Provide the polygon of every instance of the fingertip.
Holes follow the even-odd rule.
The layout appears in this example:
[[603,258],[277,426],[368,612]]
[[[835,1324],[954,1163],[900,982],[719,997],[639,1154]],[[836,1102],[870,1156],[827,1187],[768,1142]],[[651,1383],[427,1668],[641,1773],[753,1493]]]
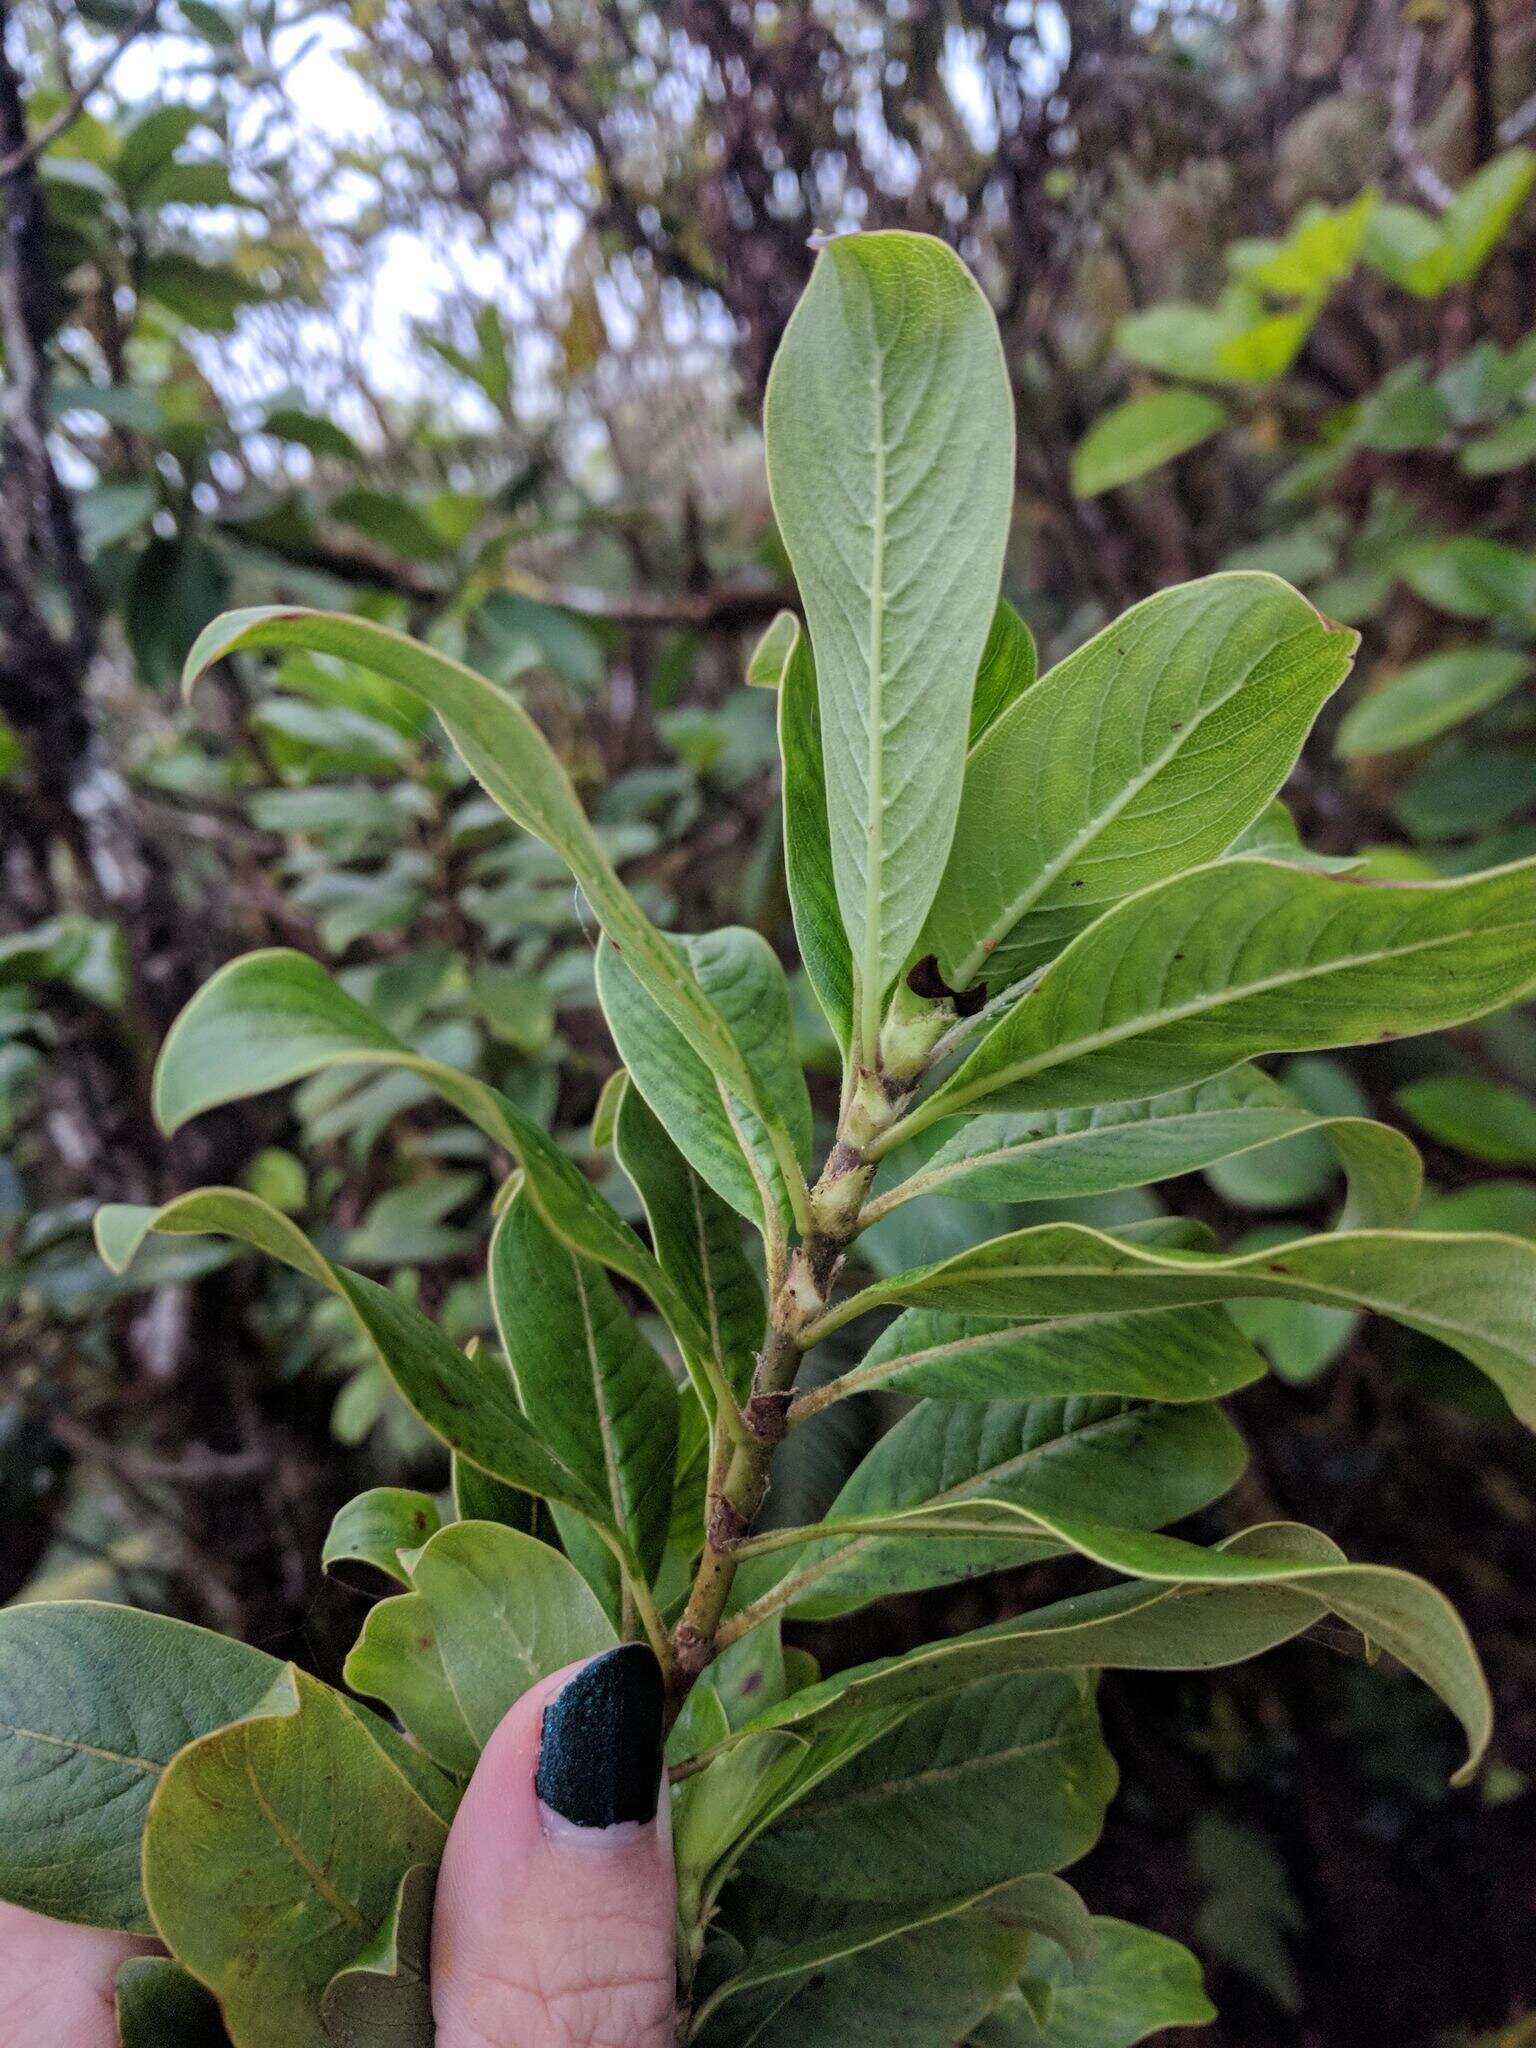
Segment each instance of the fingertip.
[[[447,1844],[434,1913],[433,1984],[441,2048],[472,2042],[532,2048],[573,2038],[570,2016],[577,2006],[600,2022],[592,2038],[624,2038],[643,2048],[669,2040],[673,1993],[675,1888],[662,1754],[663,1686],[657,1660],[646,1646],[626,1645],[543,1679],[518,1700],[494,1732],[467,1789]],[[611,2032],[617,2017],[628,2031]]]
[[[568,1675],[544,1705],[534,1790],[546,1814],[547,1832],[602,1832],[619,1825],[645,1825],[656,1820],[662,1779],[665,1683],[656,1655],[643,1643],[624,1644],[598,1656]],[[549,1829],[548,1818],[564,1825]]]

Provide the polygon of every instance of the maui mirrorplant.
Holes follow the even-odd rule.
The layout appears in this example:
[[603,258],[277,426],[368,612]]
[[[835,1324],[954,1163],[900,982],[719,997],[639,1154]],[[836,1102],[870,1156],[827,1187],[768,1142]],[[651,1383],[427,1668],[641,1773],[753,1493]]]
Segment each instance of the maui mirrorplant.
[[[1416,1673],[1461,1723],[1470,1778],[1490,1738],[1490,1699],[1476,1652],[1447,1600],[1404,1570],[1350,1561],[1322,1531],[1265,1523],[1206,1548],[1161,1531],[1223,1497],[1243,1472],[1244,1445],[1219,1403],[1266,1369],[1227,1305],[1265,1299],[1372,1311],[1453,1348],[1536,1424],[1536,1245],[1508,1236],[1413,1231],[1421,1164],[1405,1136],[1370,1119],[1313,1112],[1254,1064],[1265,1056],[1429,1033],[1506,1006],[1536,985],[1536,861],[1447,882],[1377,887],[1308,854],[1278,796],[1315,718],[1348,672],[1356,640],[1273,575],[1225,573],[1152,596],[1039,678],[1030,633],[999,591],[1013,484],[1013,417],[996,328],[982,293],[950,250],[922,236],[876,233],[827,244],[779,351],[765,407],[769,482],[805,612],[773,623],[750,674],[778,692],[787,880],[803,967],[843,1055],[835,1128],[817,1133],[782,963],[754,930],[671,937],[653,927],[603,852],[554,753],[510,692],[368,619],[287,609],[230,613],[201,636],[187,680],[236,653],[300,649],[372,670],[429,705],[491,799],[564,859],[601,929],[597,984],[620,1064],[593,1134],[634,1190],[641,1230],[502,1093],[397,1038],[308,956],[272,949],[233,961],[192,1000],[164,1044],[155,1087],[162,1126],[337,1067],[413,1074],[494,1142],[509,1170],[486,1230],[497,1342],[460,1349],[403,1295],[346,1268],[253,1192],[218,1187],[98,1216],[101,1253],[121,1271],[150,1232],[223,1234],[289,1265],[338,1302],[452,1462],[445,1495],[376,1488],[339,1514],[324,1559],[372,1564],[396,1589],[369,1612],[339,1692],[252,1649],[158,1616],[84,1603],[28,1604],[0,1616],[0,1894],[49,1914],[160,1935],[171,1960],[129,1966],[124,2035],[209,1994],[232,2048],[431,2040],[424,1976],[433,1874],[459,1794],[498,1719],[536,1677],[627,1638],[649,1640],[666,1674],[677,1874],[680,2041],[761,2048],[1125,2043],[1210,2016],[1194,1960],[1163,1938],[1093,1914],[1059,1874],[1095,1842],[1117,1779],[1094,1710],[1100,1671],[1232,1665],[1332,1619]],[[1234,1256],[1175,1213],[1116,1228],[1037,1221],[904,1271],[862,1257],[871,1226],[981,1202],[1053,1204],[1144,1188],[1306,1133],[1335,1148],[1349,1187],[1336,1229]],[[1103,1586],[825,1677],[783,1627],[1034,1562],[1071,1556],[1103,1568]],[[814,1523],[762,1520],[786,1443],[876,1390],[907,1405]]]

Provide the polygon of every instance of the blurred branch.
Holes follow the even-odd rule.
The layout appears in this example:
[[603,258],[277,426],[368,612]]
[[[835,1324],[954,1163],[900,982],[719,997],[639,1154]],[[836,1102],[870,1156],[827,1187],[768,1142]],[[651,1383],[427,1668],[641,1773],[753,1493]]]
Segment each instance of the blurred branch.
[[[795,606],[794,593],[781,586],[726,579],[705,588],[672,594],[642,591],[614,592],[595,587],[552,583],[523,570],[508,570],[505,587],[532,600],[591,620],[629,627],[674,627],[731,632],[768,622],[779,610]],[[445,594],[440,576],[373,548],[316,540],[279,547],[264,541],[265,551],[296,567],[329,573],[343,580],[364,583],[418,603],[439,603]]]
[[[0,33],[0,149],[6,169],[0,179],[0,338],[7,372],[0,398],[0,622],[8,641],[0,667],[0,700],[22,728],[47,737],[46,756],[57,769],[83,754],[89,732],[74,684],[96,648],[96,612],[68,498],[54,467],[49,446],[49,371],[45,352],[50,320],[45,210],[40,182],[26,144],[26,118],[19,79]],[[59,640],[45,586],[54,581],[67,618],[66,638]]]
[[74,88],[54,115],[26,141],[11,148],[6,156],[0,159],[0,181],[8,179],[25,166],[33,162],[79,118],[91,94],[101,86],[126,48],[153,23],[158,12],[159,0],[143,0],[141,4],[101,59]]
[[1536,93],[1534,93],[1499,124],[1497,135],[1501,146],[1508,147],[1517,143],[1536,126]]
[[57,1414],[50,1417],[51,1434],[74,1455],[94,1461],[115,1475],[142,1483],[198,1487],[266,1476],[272,1469],[272,1458],[265,1449],[223,1453],[195,1443],[178,1457],[167,1457],[112,1443],[69,1416]]
[[548,584],[520,573],[507,579],[523,595],[589,619],[625,626],[688,627],[720,631],[735,631],[770,620],[778,611],[796,606],[795,593],[783,588],[725,581],[702,590],[672,595],[637,592],[616,593],[583,586]]
[[1415,133],[1413,118],[1425,46],[1423,31],[1413,27],[1404,35],[1392,87],[1390,132],[1393,149],[1420,194],[1440,212],[1449,206],[1453,195],[1451,186],[1424,156]]
[[1468,64],[1472,89],[1474,166],[1481,166],[1491,159],[1498,145],[1497,125],[1493,101],[1494,33],[1488,0],[1471,0],[1468,51]]

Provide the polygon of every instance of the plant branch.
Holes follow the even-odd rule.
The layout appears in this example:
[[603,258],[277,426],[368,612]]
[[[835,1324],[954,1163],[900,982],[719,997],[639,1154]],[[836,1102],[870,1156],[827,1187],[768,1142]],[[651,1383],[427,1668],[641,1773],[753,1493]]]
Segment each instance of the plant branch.
[[1490,161],[1498,146],[1497,122],[1494,105],[1494,76],[1495,66],[1494,33],[1489,0],[1471,0],[1468,47],[1468,65],[1472,95],[1473,159],[1478,168]]
[[1450,185],[1423,154],[1414,127],[1414,112],[1425,44],[1423,30],[1411,27],[1404,36],[1391,96],[1390,136],[1393,149],[1421,195],[1439,212],[1444,212],[1454,196]]
[[[779,586],[728,577],[701,590],[672,593],[604,590],[593,586],[552,582],[520,568],[508,568],[501,586],[510,592],[593,621],[622,628],[688,629],[726,633],[762,626],[794,602],[793,595]],[[376,586],[415,603],[432,604],[445,597],[444,577],[361,542],[310,538],[280,545],[268,539],[261,542],[262,551],[294,566]],[[237,521],[227,528],[234,539],[241,538]]]
[[665,1673],[671,1669],[672,1649],[669,1634],[642,1573],[626,1562],[622,1568],[625,1585],[650,1643]]
[[54,115],[24,143],[14,148],[0,160],[0,182],[7,179],[34,161],[80,117],[91,94],[101,86],[127,47],[153,23],[158,12],[159,0],[144,0],[100,60],[74,88]]
[[[687,1605],[673,1633],[672,1708],[674,1715],[724,1639],[724,1619],[743,1546],[767,1495],[774,1453],[787,1432],[794,1385],[803,1358],[835,1312],[828,1307],[847,1247],[862,1230],[879,1137],[900,1117],[955,1016],[952,1003],[911,998],[900,990],[872,1065],[856,1068],[840,1109],[836,1138],[815,1185],[806,1195],[803,1234],[772,1291],[767,1335],[744,1412],[745,1437],[730,1444],[718,1423],[707,1512],[705,1546]],[[732,1641],[742,1632],[739,1616],[730,1625]]]

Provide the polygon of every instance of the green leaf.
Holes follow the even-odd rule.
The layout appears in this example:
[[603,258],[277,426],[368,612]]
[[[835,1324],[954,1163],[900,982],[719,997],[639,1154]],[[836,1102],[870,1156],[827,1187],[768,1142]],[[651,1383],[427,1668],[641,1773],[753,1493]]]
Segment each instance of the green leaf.
[[[799,1770],[801,1746],[788,1734],[769,1733],[750,1743],[725,1749],[681,1782],[673,1793],[673,1839],[679,1891],[679,1924],[690,1931],[708,1926],[711,1904],[782,1786],[786,1770]],[[707,1681],[695,1688],[674,1733],[674,1742],[698,1755],[712,1751],[730,1735],[730,1724],[717,1694]],[[679,1742],[678,1731],[686,1729],[685,1739]]]
[[1213,1960],[1239,1970],[1261,1985],[1281,2010],[1299,2014],[1304,2000],[1286,1937],[1304,1932],[1305,1922],[1281,1859],[1269,1838],[1257,1828],[1231,1822],[1215,1811],[1201,1815],[1190,1832],[1190,1853],[1197,1880],[1205,1894],[1194,1922],[1195,1936]]
[[1313,1133],[1329,1139],[1351,1176],[1350,1226],[1394,1228],[1411,1221],[1419,1196],[1423,1168],[1413,1147],[1398,1131],[1364,1118],[1322,1115],[1297,1100],[1259,1069],[1242,1065],[1192,1087],[1136,1101],[1081,1109],[981,1115],[962,1123],[918,1171],[882,1199],[881,1214],[920,1194],[999,1202],[1073,1199],[1149,1184],[1257,1153],[1254,1166],[1261,1169],[1265,1149]]
[[414,1583],[431,1616],[443,1668],[478,1754],[515,1701],[545,1676],[614,1646],[616,1636],[596,1597],[568,1558],[535,1538],[494,1523],[462,1522],[449,1525],[432,1538],[414,1564]]
[[[718,1194],[767,1233],[782,1236],[793,1219],[791,1199],[766,1129],[750,1106],[718,1080],[651,998],[617,948],[605,940],[598,952],[597,988],[614,1040],[635,1084],[691,1165]],[[797,1161],[809,1157],[812,1113],[805,1081],[796,1057],[789,990],[782,968],[761,935],[739,926],[676,943],[756,1075],[760,1094],[790,1138]]]
[[162,434],[169,423],[155,392],[139,385],[103,385],[60,377],[53,380],[49,400],[51,417],[62,418],[73,411],[92,413],[104,421],[150,435]]
[[1227,850],[1227,857],[1255,854],[1291,865],[1310,867],[1323,872],[1349,872],[1362,866],[1362,857],[1322,855],[1303,845],[1293,817],[1285,803],[1277,797]]
[[125,594],[119,599],[118,614],[142,681],[154,690],[171,685],[188,648],[206,619],[227,600],[231,567],[225,550],[212,542],[182,533],[171,539],[151,534],[133,558]]
[[437,1864],[446,1840],[446,1823],[375,1735],[372,1718],[291,1665],[247,1717],[187,1745],[166,1770],[152,1804],[144,1839],[144,1883],[156,1929],[175,1957],[215,1992],[239,2048],[330,2048],[320,2014],[321,1998],[333,1974],[353,1962],[387,1916],[406,1871],[416,1863]]
[[1448,400],[1429,379],[1422,358],[1414,358],[1393,368],[1361,403],[1351,436],[1358,446],[1383,452],[1406,452],[1438,445],[1452,428],[1452,414]]
[[1522,399],[1536,368],[1536,350],[1529,335],[1507,352],[1490,339],[1482,339],[1446,365],[1435,381],[1450,404],[1458,426],[1483,426],[1503,416],[1509,407]]
[[[964,1687],[986,1677],[1019,1670],[1212,1669],[1247,1659],[1299,1635],[1317,1619],[1315,1607],[1285,1589],[1206,1591],[1188,1603],[1177,1587],[1122,1585],[1052,1603],[1001,1624],[940,1640],[900,1656],[858,1666],[805,1687],[737,1732],[742,1741],[773,1727],[796,1727],[820,1740],[825,1730],[858,1724],[875,1709],[892,1710]],[[1337,1560],[1343,1555],[1326,1537],[1294,1525],[1271,1525],[1226,1541],[1237,1552]]]
[[627,1313],[600,1267],[576,1255],[547,1229],[526,1192],[509,1202],[491,1240],[489,1275],[493,1311],[522,1407],[534,1431],[598,1498],[607,1501],[612,1527],[622,1535],[648,1578],[654,1578],[666,1545],[678,1435],[678,1390],[664,1363]]
[[1489,1165],[1536,1167],[1536,1102],[1528,1095],[1478,1076],[1447,1074],[1426,1077],[1399,1090],[1393,1100],[1430,1138]]
[[779,1164],[792,1185],[798,1176],[789,1137],[778,1130],[726,1025],[670,944],[651,924],[620,880],[580,805],[568,776],[530,717],[512,697],[474,672],[417,642],[361,618],[297,609],[272,608],[230,612],[204,629],[187,658],[184,683],[189,689],[210,666],[242,649],[297,648],[339,656],[387,679],[436,711],[461,757],[494,800],[514,821],[549,845],[569,866],[608,937],[623,950],[626,964],[706,1065],[754,1109],[773,1132]]
[[508,1487],[455,1454],[452,1459],[452,1497],[457,1519],[493,1521],[527,1534],[537,1533],[540,1505],[536,1498]]
[[183,1195],[157,1210],[110,1204],[96,1215],[97,1242],[108,1265],[121,1272],[149,1230],[181,1234],[216,1234],[242,1241],[305,1274],[344,1301],[402,1397],[450,1448],[504,1482],[576,1510],[601,1527],[610,1525],[606,1504],[538,1438],[524,1417],[509,1377],[492,1359],[461,1353],[427,1318],[399,1295],[326,1260],[291,1221],[241,1189],[210,1188]]
[[361,1561],[406,1586],[410,1576],[400,1561],[400,1550],[417,1551],[440,1527],[441,1519],[436,1502],[427,1494],[397,1487],[380,1487],[368,1490],[343,1506],[334,1517],[322,1551],[321,1565],[329,1572],[342,1562]]
[[1479,476],[1501,474],[1526,466],[1536,460],[1536,406],[1525,406],[1487,435],[1464,444],[1460,454],[1460,465],[1468,475]]
[[163,250],[146,258],[139,271],[140,292],[192,327],[211,333],[233,333],[242,307],[263,302],[268,296],[265,286],[230,265],[207,262],[185,251]]
[[181,104],[161,104],[137,119],[124,135],[111,169],[119,186],[130,201],[155,174],[168,164],[195,128],[206,120],[206,114],[197,107]]
[[982,1401],[1113,1395],[1172,1403],[1204,1402],[1236,1391],[1264,1375],[1264,1362],[1222,1307],[1195,1308],[1125,1312],[1082,1310],[1027,1320],[911,1308],[877,1337],[860,1364],[833,1383],[838,1398],[875,1389],[945,1401]]
[[309,412],[301,406],[286,404],[270,408],[261,424],[260,431],[301,446],[316,456],[357,463],[363,460],[360,450],[349,434],[326,415]]
[[162,1047],[154,1078],[155,1117],[169,1133],[209,1108],[335,1068],[384,1066],[415,1074],[515,1158],[526,1174],[529,1191],[550,1229],[574,1248],[631,1280],[649,1294],[686,1351],[700,1352],[707,1341],[675,1284],[582,1172],[531,1119],[488,1085],[409,1049],[341,988],[318,962],[288,949],[266,949],[235,960],[209,979],[177,1018]]
[[1494,1232],[1536,1240],[1536,1186],[1527,1179],[1487,1179],[1427,1201],[1418,1223],[1422,1229],[1439,1232],[1457,1231]]
[[452,556],[454,546],[423,509],[401,493],[358,487],[343,492],[329,507],[331,516],[342,524],[351,527],[382,549],[411,561],[440,562]]
[[1048,2016],[1042,2026],[1021,1993],[1005,2001],[974,2033],[971,2048],[1131,2048],[1167,2027],[1202,2027],[1217,2016],[1205,1993],[1200,1963],[1186,1948],[1164,1936],[1117,1919],[1096,1916],[1092,1924],[1096,1942],[1090,1960],[1076,1965],[1058,1951],[1030,1955],[1029,1988],[1048,1993]]
[[1536,789],[1536,750],[1492,747],[1454,738],[1436,750],[1395,795],[1392,806],[1395,817],[1416,840],[1456,839],[1507,825],[1529,806]]
[[932,1899],[971,1892],[1024,1875],[1053,1872],[1084,1854],[1097,1837],[1118,1777],[1101,1737],[1092,1698],[1076,1677],[1024,1674],[988,1679],[922,1707],[894,1731],[866,1748],[755,1842],[744,1865],[747,1875],[816,1896],[876,1902]]
[[152,519],[162,500],[158,481],[141,480],[132,482],[106,482],[78,494],[73,501],[81,550],[89,560],[113,545],[134,535]]
[[1531,671],[1528,657],[1520,650],[1486,646],[1453,649],[1415,662],[1357,701],[1340,724],[1335,750],[1347,759],[1416,745],[1451,728],[1509,695]]
[[217,2000],[180,1965],[163,1956],[134,1956],[122,1964],[116,1979],[117,2031],[122,2048],[230,2048]]
[[496,1478],[577,1512],[600,1528],[612,1528],[607,1504],[529,1425],[501,1368],[482,1354],[470,1359],[397,1294],[345,1269],[335,1269],[340,1289],[376,1349],[391,1380],[420,1417],[449,1447]]
[[226,47],[239,41],[241,25],[226,16],[218,5],[211,4],[211,0],[180,0],[180,13],[194,32],[220,47]]
[[197,159],[191,161],[167,163],[150,178],[140,193],[138,203],[142,210],[157,210],[170,206],[243,208],[254,211],[253,202],[240,194],[233,183],[227,165],[211,160]]
[[[963,1949],[969,1927],[978,1924],[1039,1932],[1063,1943],[1082,1961],[1092,1948],[1092,1925],[1086,1909],[1072,1888],[1051,1875],[1035,1875],[955,1896],[871,1907],[867,1902],[834,1906],[819,1898],[813,1909],[816,1932],[803,1935],[808,1901],[801,1895],[767,1893],[755,1886],[750,1897],[759,1910],[767,1897],[784,1908],[779,1915],[770,1914],[767,1935],[760,1933],[747,1967],[719,1987],[697,2017],[705,2025],[722,2004],[792,1980],[819,1976],[857,1957],[880,1969],[880,1949],[887,1943],[947,1921]],[[751,2017],[745,2018],[748,2039],[754,2038]]]
[[945,1115],[984,1102],[994,1110],[1083,1106],[1147,1095],[1195,1083],[1260,1053],[1318,1049],[1440,1030],[1507,1005],[1536,985],[1536,859],[1456,882],[1375,887],[1247,857],[1212,865],[1143,890],[1084,931],[986,1036],[954,1076],[886,1138],[884,1148]]
[[1279,295],[1309,298],[1328,289],[1353,270],[1371,217],[1380,199],[1376,190],[1367,190],[1351,203],[1334,210],[1315,203],[1302,208],[1282,241],[1252,239],[1229,245],[1226,259],[1249,283]]
[[942,1305],[952,1311],[1033,1318],[1093,1311],[1115,1312],[1250,1298],[1308,1301],[1380,1314],[1449,1346],[1489,1375],[1526,1426],[1536,1427],[1536,1248],[1512,1237],[1452,1233],[1361,1231],[1302,1238],[1278,1247],[1224,1258],[1146,1248],[1076,1224],[1049,1224],[1020,1230],[938,1264],[876,1283],[823,1317],[818,1336],[877,1306],[898,1303]]
[[1077,497],[1088,498],[1129,483],[1198,446],[1229,422],[1227,408],[1205,394],[1177,387],[1129,400],[1100,416],[1072,453],[1072,487]]
[[1032,1940],[1028,1930],[988,1920],[983,1909],[973,1913],[935,1912],[931,1924],[857,1950],[841,1967],[814,1969],[804,1977],[766,1984],[725,2004],[695,2038],[700,2048],[880,2048],[953,2048],[999,1999],[1021,1971]]
[[1206,1168],[1205,1180],[1227,1203],[1261,1211],[1292,1210],[1325,1200],[1339,1177],[1341,1161],[1351,1150],[1346,1136],[1343,1154],[1327,1141],[1332,1118],[1338,1117],[1345,1133],[1359,1132],[1366,1140],[1363,1181],[1364,1205],[1352,1199],[1344,1226],[1392,1227],[1412,1220],[1421,1190],[1421,1165],[1413,1146],[1391,1126],[1371,1125],[1365,1117],[1368,1099],[1344,1066],[1330,1055],[1311,1054],[1289,1061],[1283,1070],[1286,1087],[1325,1122],[1266,1148],[1235,1154]]
[[1399,566],[1403,579],[1427,604],[1466,619],[1503,621],[1527,630],[1536,618],[1536,558],[1520,550],[1479,535],[1465,534],[1425,543],[1402,556]]
[[636,1088],[626,1086],[618,1109],[615,1136],[618,1159],[641,1199],[658,1262],[685,1300],[695,1324],[706,1333],[705,1353],[713,1362],[715,1378],[744,1400],[765,1330],[766,1312],[762,1286],[746,1253],[739,1218],[691,1168]]
[[[1215,1406],[1147,1407],[1100,1399],[961,1403],[923,1402],[874,1445],[827,1511],[825,1521],[839,1525],[983,1499],[1151,1529],[1192,1514],[1226,1493],[1241,1475],[1246,1460],[1241,1438]],[[888,1595],[961,1581],[1058,1552],[1049,1536],[1026,1557],[1015,1534],[950,1541],[898,1531],[833,1540],[771,1553],[739,1574],[742,1593],[749,1599],[777,1582],[797,1588],[789,1612],[798,1619],[828,1619]]]
[[780,609],[763,632],[749,655],[744,677],[747,686],[777,690],[781,688],[785,670],[801,637],[800,624],[793,612]]
[[481,1745],[472,1735],[448,1679],[430,1610],[421,1593],[413,1591],[381,1600],[371,1608],[342,1670],[350,1690],[383,1704],[433,1761],[460,1779],[470,1776],[478,1760]]
[[1226,385],[1263,384],[1282,374],[1294,362],[1322,307],[1322,295],[1314,293],[1295,310],[1268,311],[1258,293],[1239,287],[1214,309],[1178,301],[1158,305],[1123,319],[1115,331],[1116,346],[1132,361],[1174,377]]
[[1410,206],[1391,204],[1380,205],[1368,224],[1363,252],[1366,260],[1390,281],[1420,298],[1434,298],[1452,286],[1471,281],[1507,231],[1536,181],[1536,154],[1518,147],[1492,159],[1461,187],[1438,221]]
[[391,1911],[371,1943],[327,1985],[320,2008],[327,2038],[339,2048],[433,2048],[435,2033],[429,1978],[433,1902],[437,1872],[431,1865],[413,1865],[403,1876]]
[[[1321,1533],[1280,1523],[1252,1529],[1209,1551],[1163,1534],[1135,1532],[998,1505],[992,1512],[999,1526],[1010,1518],[1045,1529],[1082,1556],[1124,1575],[1178,1590],[1172,1604],[1146,1603],[1129,1587],[1079,1597],[839,1678],[797,1695],[750,1727],[792,1725],[833,1706],[845,1712],[966,1686],[982,1676],[1039,1668],[1209,1668],[1246,1657],[1305,1628],[1323,1612],[1332,1613],[1412,1670],[1457,1715],[1467,1738],[1468,1756],[1452,1783],[1467,1783],[1481,1760],[1491,1732],[1491,1701],[1474,1646],[1453,1606],[1428,1583],[1396,1568],[1350,1563]],[[1224,1591],[1236,1596],[1230,1608],[1218,1595]]]
[[949,986],[1001,988],[1038,966],[1110,904],[1155,881],[1217,857],[1264,811],[1292,767],[1318,710],[1347,672],[1357,635],[1328,626],[1306,601],[1277,578],[1254,572],[1232,572],[1165,591],[1137,606],[1050,672],[994,724],[969,760],[958,822],[944,877],[919,946],[936,954]]
[[857,985],[856,1042],[873,1048],[885,993],[923,923],[958,808],[969,705],[997,595],[1013,490],[1013,408],[997,328],[985,298],[957,256],[935,239],[902,233],[839,236],[825,245],[776,355],[765,402],[766,452],[774,509],[805,604],[820,696],[833,869]]
[[785,870],[799,952],[821,1007],[845,1052],[852,1032],[853,964],[834,879],[817,680],[810,644],[791,613],[780,613],[754,656],[754,665],[765,663],[770,642],[778,653],[778,726],[781,763]]
[[264,1696],[282,1666],[260,1651],[163,1616],[89,1602],[37,1602],[0,1611],[0,1807],[7,1819],[0,1845],[0,1896],[46,1916],[141,1933],[151,1932],[140,1884],[140,1839],[146,1810],[164,1769],[184,1744],[247,1712]]
[[973,748],[989,728],[1037,680],[1038,656],[1033,634],[1015,608],[1004,598],[1000,597],[979,666],[972,701],[968,746]]

